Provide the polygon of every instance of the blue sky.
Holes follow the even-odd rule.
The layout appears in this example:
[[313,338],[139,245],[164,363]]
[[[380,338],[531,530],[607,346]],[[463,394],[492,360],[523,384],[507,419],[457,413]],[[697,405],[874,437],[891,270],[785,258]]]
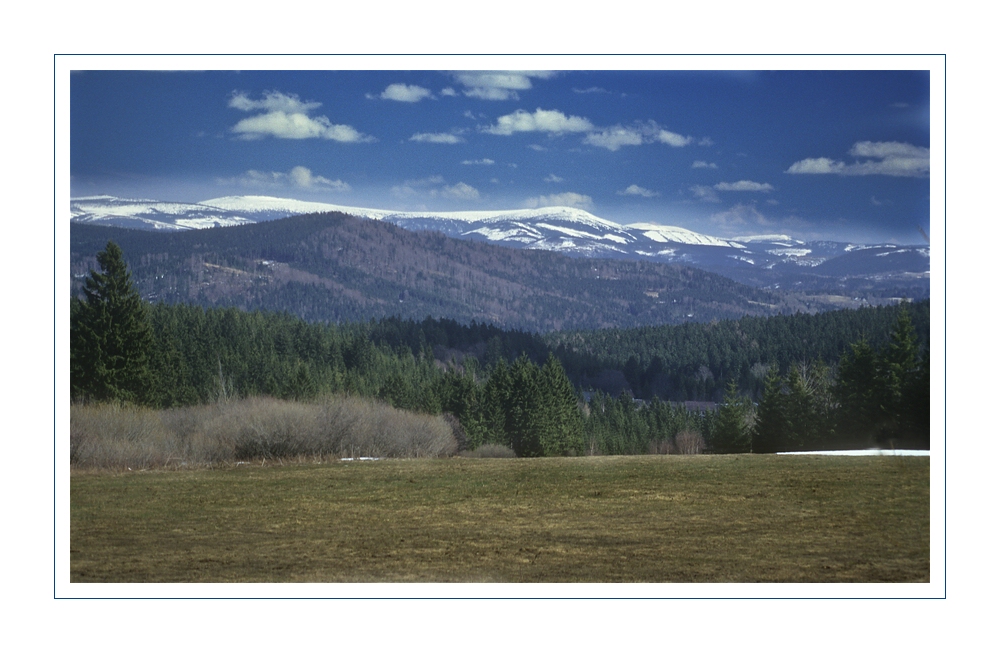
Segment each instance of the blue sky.
[[675,225],[718,236],[783,233],[804,238],[921,243],[919,228],[929,232],[930,75],[925,71],[456,71],[81,71],[70,75],[72,196],[102,194],[193,202],[227,195],[269,195],[355,206],[403,210],[474,210],[569,205],[621,223],[646,222]]

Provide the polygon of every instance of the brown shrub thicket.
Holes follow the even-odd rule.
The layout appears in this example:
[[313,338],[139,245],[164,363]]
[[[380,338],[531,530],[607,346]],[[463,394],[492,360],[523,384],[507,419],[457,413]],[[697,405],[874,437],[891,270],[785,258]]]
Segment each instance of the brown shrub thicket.
[[693,455],[703,453],[706,448],[706,444],[701,434],[695,431],[688,430],[684,430],[676,434],[674,438],[675,453],[682,455]]
[[706,444],[701,434],[695,431],[689,430],[683,430],[678,433],[672,438],[661,440],[654,440],[649,443],[649,453],[655,455],[693,455],[702,454],[706,448]]
[[163,410],[104,404],[71,406],[71,465],[81,468],[125,469],[213,464],[244,461],[283,460],[299,458],[384,457],[435,457],[455,454],[459,447],[451,427],[443,417],[406,412],[372,400],[355,397],[333,397],[314,403],[299,403],[263,397],[257,397],[229,402]]

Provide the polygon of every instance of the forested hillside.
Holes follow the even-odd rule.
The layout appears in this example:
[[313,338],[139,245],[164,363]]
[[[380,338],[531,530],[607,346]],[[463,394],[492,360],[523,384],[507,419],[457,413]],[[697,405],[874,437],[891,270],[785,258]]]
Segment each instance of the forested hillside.
[[743,285],[718,275],[679,266],[638,262],[570,258],[549,252],[517,250],[489,244],[452,239],[435,232],[409,232],[389,224],[337,214],[314,214],[270,222],[179,233],[161,233],[77,224],[71,226],[72,271],[76,290],[95,262],[95,254],[111,239],[121,245],[141,296],[147,300],[255,310],[285,311],[312,322],[350,322],[395,316],[408,319],[449,318],[466,323],[475,321],[537,332],[679,323],[806,310],[805,304],[794,298]]
[[[889,441],[929,444],[928,304],[693,325],[543,336],[484,325],[426,319],[421,323],[396,319],[340,325],[309,323],[292,315],[143,302],[134,287],[120,248],[112,242],[97,255],[99,266],[84,279],[84,299],[71,299],[71,391],[75,402],[122,402],[163,407],[180,406],[262,395],[299,400],[346,394],[379,399],[398,409],[454,416],[456,438],[464,447],[498,443],[526,456],[589,452],[600,453],[773,451]],[[660,397],[715,399],[719,382],[726,386],[719,411],[665,404]],[[647,391],[653,402],[638,405],[632,395]],[[585,403],[583,390],[598,390]]]

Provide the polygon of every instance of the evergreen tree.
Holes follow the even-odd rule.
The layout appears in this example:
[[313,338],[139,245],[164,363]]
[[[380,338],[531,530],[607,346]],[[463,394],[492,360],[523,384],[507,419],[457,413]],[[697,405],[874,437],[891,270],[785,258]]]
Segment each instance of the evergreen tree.
[[890,338],[889,344],[881,358],[884,381],[883,409],[886,414],[886,426],[881,435],[882,439],[891,441],[908,439],[907,425],[910,420],[907,414],[908,405],[915,402],[908,401],[913,385],[919,374],[918,351],[916,336],[909,313],[906,309],[900,312]]
[[75,399],[147,403],[151,400],[152,382],[149,364],[154,342],[146,305],[133,285],[122,251],[114,242],[109,241],[105,249],[96,255],[101,271],[92,270],[84,285],[84,301],[74,298],[71,305],[71,392]]
[[876,353],[864,338],[852,344],[847,352],[840,359],[837,382],[833,389],[834,397],[839,405],[837,412],[837,423],[838,437],[842,445],[851,446],[869,446],[874,443],[880,428],[885,419],[882,407],[882,403],[885,392],[881,386],[883,382]]
[[805,376],[797,365],[793,365],[790,369],[786,379],[788,394],[784,396],[785,412],[789,427],[784,448],[798,451],[809,450],[815,447],[819,441],[819,419],[814,406],[813,397],[813,390],[810,386]]
[[554,355],[550,354],[548,360],[541,370],[540,375],[542,398],[540,409],[547,412],[548,430],[543,436],[542,448],[545,455],[565,455],[571,452],[581,452],[583,445],[583,424],[575,392],[561,365]]
[[765,385],[764,392],[757,413],[757,419],[752,432],[752,452],[757,453],[773,453],[784,450],[789,439],[791,425],[786,414],[786,401],[783,392],[783,380],[776,368],[772,367],[768,371],[764,381]]
[[902,399],[905,419],[903,423],[909,445],[922,448],[930,449],[930,357],[928,348],[924,353],[917,370],[905,387]]
[[749,400],[739,394],[737,381],[733,379],[729,383],[723,403],[719,408],[714,427],[712,440],[713,448],[716,453],[742,453],[749,452],[751,448],[751,415],[752,409]]

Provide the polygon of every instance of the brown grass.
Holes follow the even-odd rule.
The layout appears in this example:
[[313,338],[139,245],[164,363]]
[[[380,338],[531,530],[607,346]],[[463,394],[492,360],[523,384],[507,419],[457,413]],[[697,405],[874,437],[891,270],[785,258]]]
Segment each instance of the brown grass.
[[928,582],[930,574],[929,465],[928,458],[717,455],[554,458],[550,459],[420,459],[286,466],[271,463],[202,470],[113,474],[75,472],[71,480],[71,579],[75,582],[295,582],[299,581],[622,582]]

